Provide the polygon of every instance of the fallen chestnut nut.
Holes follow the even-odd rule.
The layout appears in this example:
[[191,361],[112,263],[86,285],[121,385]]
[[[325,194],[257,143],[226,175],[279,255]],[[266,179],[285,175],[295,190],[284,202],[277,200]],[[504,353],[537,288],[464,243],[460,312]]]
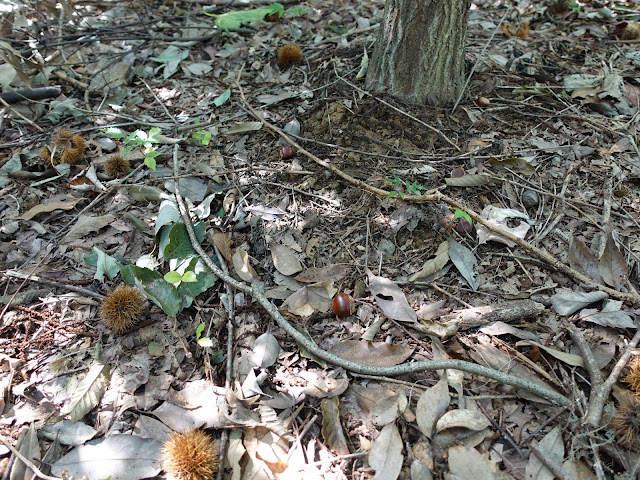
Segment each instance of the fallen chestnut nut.
[[292,146],[286,145],[287,146],[283,146],[280,150],[280,155],[282,159],[286,159],[290,158],[295,155],[295,150]]
[[490,104],[490,100],[487,98],[482,96],[477,98],[476,102],[479,107],[487,108]]
[[455,229],[457,233],[461,235],[465,235],[469,234],[473,231],[473,227],[472,226],[468,221],[464,219],[460,219],[458,223],[455,225]]
[[346,317],[352,315],[355,310],[355,304],[353,298],[347,293],[342,292],[335,295],[332,302],[332,311],[337,315],[342,317]]
[[453,178],[457,178],[461,177],[465,175],[465,170],[461,167],[455,167],[451,172],[451,177]]

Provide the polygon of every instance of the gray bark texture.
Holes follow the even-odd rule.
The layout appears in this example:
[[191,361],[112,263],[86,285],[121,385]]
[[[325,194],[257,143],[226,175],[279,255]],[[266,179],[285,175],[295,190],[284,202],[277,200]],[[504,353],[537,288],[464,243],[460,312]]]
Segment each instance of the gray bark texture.
[[379,30],[366,79],[366,87],[373,92],[386,92],[409,103],[422,104],[436,102],[453,103],[461,92],[464,82],[464,53],[468,10],[470,5],[470,0],[387,0],[382,23]]

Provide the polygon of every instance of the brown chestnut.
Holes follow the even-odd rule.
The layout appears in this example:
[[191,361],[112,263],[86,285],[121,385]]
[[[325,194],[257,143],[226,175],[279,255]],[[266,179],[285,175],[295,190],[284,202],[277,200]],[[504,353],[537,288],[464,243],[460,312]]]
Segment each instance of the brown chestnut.
[[473,230],[472,226],[468,221],[464,219],[460,219],[456,225],[455,224],[455,229],[458,234],[462,235],[466,235],[470,234]]
[[464,168],[460,167],[457,167],[452,170],[450,175],[451,175],[452,178],[459,178],[465,175],[465,171]]
[[292,146],[288,145],[281,147],[280,151],[280,155],[282,159],[286,159],[290,158],[295,155],[295,150]]
[[489,106],[490,105],[490,101],[488,98],[481,96],[476,99],[476,102],[479,107],[485,108]]
[[342,317],[346,317],[353,314],[355,310],[355,304],[353,298],[347,293],[342,292],[335,295],[332,302],[332,309],[335,314]]

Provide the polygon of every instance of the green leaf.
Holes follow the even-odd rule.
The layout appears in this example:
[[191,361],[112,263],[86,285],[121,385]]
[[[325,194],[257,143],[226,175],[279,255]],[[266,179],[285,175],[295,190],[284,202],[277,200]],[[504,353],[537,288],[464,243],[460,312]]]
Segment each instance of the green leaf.
[[152,156],[146,156],[144,160],[145,165],[149,168],[154,171],[156,170],[156,161],[154,157]]
[[[168,227],[164,227],[161,232],[160,244],[160,248],[163,258],[167,259],[176,258],[186,258],[195,253],[193,249],[184,223],[176,223]],[[193,228],[197,239],[199,243],[203,241],[206,227],[203,222],[198,222]]]
[[125,140],[126,144],[127,143],[137,140],[141,134],[146,135],[140,130],[136,130],[128,135]]
[[155,228],[155,233],[157,234],[163,226],[173,223],[179,222],[181,218],[179,210],[177,205],[174,201],[170,200],[164,200],[161,204],[159,210],[156,221]]
[[202,332],[203,332],[206,325],[205,322],[202,322],[197,326],[196,331],[196,338],[199,339],[200,339]]
[[182,275],[181,280],[183,282],[188,283],[192,283],[197,281],[197,278],[195,272],[191,271],[187,271]]
[[108,255],[96,247],[93,247],[93,250],[84,257],[85,262],[90,265],[97,267],[94,279],[101,281],[103,281],[105,273],[109,279],[113,279],[120,271],[120,262],[113,257]]
[[140,267],[133,265],[120,265],[120,272],[125,283],[129,285],[136,285],[136,279],[143,285],[152,283],[160,280],[164,280],[162,275],[154,270],[144,267]]
[[126,135],[125,134],[120,128],[114,127],[108,127],[101,129],[101,130],[112,138],[122,138]]
[[185,59],[189,56],[189,51],[181,49],[173,45],[169,45],[160,55],[156,57],[150,57],[151,60],[164,64],[168,64],[174,62],[179,62]]
[[180,295],[184,295],[186,297],[190,297],[194,298],[210,288],[215,284],[218,279],[217,275],[212,272],[207,271],[196,274],[197,278],[195,282],[184,282],[179,285],[177,290]]
[[175,317],[182,309],[182,299],[175,288],[170,284],[163,280],[163,281],[147,286],[142,287],[148,298],[161,308],[168,316]]
[[214,105],[218,107],[224,104],[230,97],[231,91],[229,87],[228,89],[219,96],[213,101]]
[[154,143],[158,143],[159,141],[157,137],[161,132],[161,129],[157,127],[152,127],[149,131],[147,141]]
[[168,315],[174,317],[182,310],[183,300],[179,295],[177,290],[171,284],[167,283],[159,272],[143,267],[139,267],[132,265],[124,265],[120,267],[121,274],[125,283],[132,285],[141,284],[142,289],[150,300],[157,305]]
[[182,277],[179,272],[174,271],[170,271],[164,275],[164,280],[169,283],[176,284],[182,281]]
[[469,215],[465,212],[461,210],[456,208],[454,211],[454,215],[452,220],[455,220],[459,218],[464,218],[471,226],[473,223],[473,221]]
[[209,347],[209,348],[213,346],[213,343],[210,338],[206,337],[205,337],[198,339],[198,344],[202,347]]
[[265,6],[249,10],[237,11],[232,11],[220,15],[203,12],[206,15],[215,17],[215,23],[219,28],[226,29],[232,29],[239,28],[242,24],[264,19],[265,16],[280,12],[281,15],[285,8],[280,4],[275,4],[270,6]]
[[133,146],[126,146],[123,151],[123,159],[125,159],[128,154],[129,153],[133,150]]

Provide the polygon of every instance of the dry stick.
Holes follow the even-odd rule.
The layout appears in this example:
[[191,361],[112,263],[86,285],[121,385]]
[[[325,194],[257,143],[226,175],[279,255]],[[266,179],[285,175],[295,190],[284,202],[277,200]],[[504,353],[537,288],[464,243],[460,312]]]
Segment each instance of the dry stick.
[[6,441],[4,437],[0,436],[0,441],[18,458],[31,470],[33,471],[36,476],[44,480],[63,480],[58,477],[54,477],[46,475],[39,470],[35,465],[35,464],[25,457],[16,449],[10,444]]
[[574,341],[580,350],[584,359],[591,383],[591,392],[588,405],[588,409],[584,419],[587,424],[596,427],[600,426],[602,418],[604,405],[608,398],[611,390],[618,379],[629,360],[632,354],[632,350],[635,349],[640,341],[640,329],[638,329],[613,368],[606,380],[603,381],[602,376],[591,350],[580,331],[572,324],[567,324],[567,327]]
[[638,329],[609,375],[608,377],[596,391],[591,393],[589,401],[588,409],[585,421],[591,425],[596,426],[600,425],[602,418],[604,406],[614,385],[622,373],[632,354],[632,352],[637,346],[640,341],[640,329]]
[[95,298],[99,300],[103,300],[104,296],[96,292],[74,285],[70,285],[66,283],[57,282],[49,279],[42,278],[36,275],[28,274],[13,270],[3,272],[5,276],[8,277],[23,279],[40,283],[45,285],[49,285],[55,287],[62,287],[67,290],[71,291]]
[[16,110],[11,107],[3,98],[0,98],[0,104],[2,104],[3,105],[18,117],[30,125],[35,128],[40,132],[44,132],[44,130],[39,126]]
[[[232,363],[234,335],[234,327],[233,322],[234,314],[234,297],[229,284],[225,284],[228,299],[227,318],[227,341],[226,352],[227,356],[225,368],[225,389],[229,390],[231,385],[230,380],[232,377],[233,367]],[[226,445],[228,441],[228,432],[225,428],[222,432],[220,440],[219,457],[219,465],[223,465],[226,451]],[[221,265],[223,271],[228,275],[228,269],[225,261],[219,249],[215,247],[216,255]],[[216,479],[222,480],[224,468],[219,468]]]
[[[556,391],[541,385],[534,384],[524,379],[495,370],[490,368],[460,360],[449,360],[425,362],[417,362],[399,365],[384,367],[369,366],[346,360],[323,349],[299,331],[283,317],[276,307],[268,300],[257,286],[250,286],[231,277],[213,263],[196,238],[187,208],[181,195],[178,183],[175,183],[175,195],[181,215],[193,247],[206,265],[213,272],[228,285],[251,296],[264,308],[284,331],[289,335],[302,347],[306,349],[312,354],[332,364],[350,371],[363,374],[383,376],[395,376],[426,371],[449,369],[460,370],[475,375],[487,377],[501,383],[510,385],[546,399],[558,405],[565,406],[570,404],[570,400]],[[175,145],[173,154],[174,174],[178,176],[178,145]]]
[[561,465],[552,460],[548,452],[544,450],[537,444],[531,444],[529,448],[533,451],[533,452],[543,464],[554,476],[562,480],[573,480],[573,477],[564,470]]
[[574,342],[580,351],[583,359],[585,363],[585,367],[589,375],[591,383],[592,392],[594,392],[601,387],[604,382],[600,370],[588,344],[581,332],[577,329],[573,323],[565,322],[565,326],[569,332]]
[[25,284],[33,275],[42,264],[50,255],[52,250],[48,250],[45,254],[35,267],[33,269],[31,273],[24,277],[23,282],[19,286],[16,291],[5,305],[0,313],[0,321],[1,323],[5,314],[10,307],[13,301],[21,290]]
[[[404,201],[420,203],[429,202],[443,202],[454,208],[464,211],[475,221],[484,226],[489,230],[516,244],[554,269],[568,276],[578,283],[582,283],[592,288],[605,292],[613,298],[632,304],[640,304],[640,296],[636,293],[625,293],[605,286],[595,282],[590,278],[558,260],[554,256],[507,231],[497,227],[474,211],[444,194],[437,189],[433,192],[425,195],[404,195]],[[269,129],[279,135],[286,140],[298,151],[319,165],[327,169],[341,178],[366,191],[387,198],[391,192],[370,185],[343,172],[335,166],[321,159],[301,146],[283,131],[261,117],[255,109],[248,104],[242,88],[237,82],[242,101],[250,112]]]

